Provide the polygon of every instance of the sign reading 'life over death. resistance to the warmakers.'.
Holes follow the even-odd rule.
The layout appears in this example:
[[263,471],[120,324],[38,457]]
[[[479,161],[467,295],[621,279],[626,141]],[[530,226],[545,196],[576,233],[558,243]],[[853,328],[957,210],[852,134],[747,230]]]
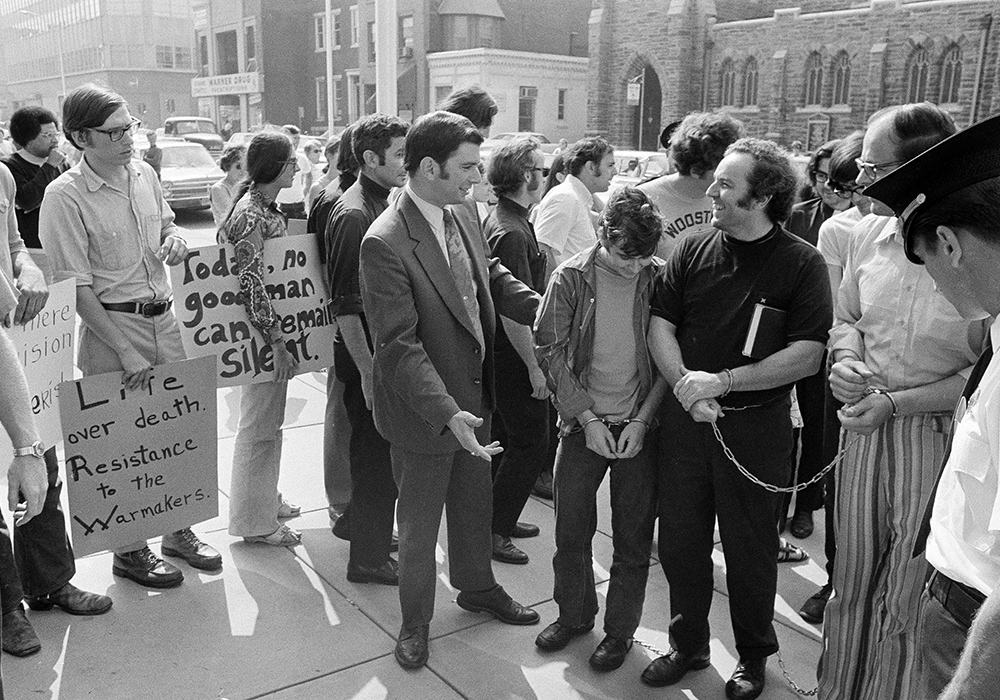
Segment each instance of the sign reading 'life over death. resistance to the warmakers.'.
[[205,357],[153,367],[148,389],[126,390],[120,371],[63,383],[60,387],[60,408],[65,445],[65,467],[73,545],[78,556],[115,548],[186,527],[218,516],[216,368],[214,358]]
[[[228,245],[193,248],[183,264],[171,267],[175,311],[188,357],[207,356],[218,357],[218,386],[223,387],[273,380],[274,352],[250,321],[245,309],[235,265],[234,247]],[[315,235],[300,235],[266,240],[263,253],[264,283],[273,308],[280,320],[279,329],[292,356],[298,360],[298,374],[325,369],[333,364],[333,343],[337,322],[330,314],[321,263]]]
[[[54,446],[62,440],[58,401],[60,383],[73,378],[73,369],[76,317],[76,291],[75,280],[65,280],[49,286],[49,297],[45,306],[31,321],[22,325],[13,325],[6,330],[14,345],[29,387],[31,411],[41,440],[46,447]],[[5,430],[0,430],[0,456],[9,456],[14,448]]]

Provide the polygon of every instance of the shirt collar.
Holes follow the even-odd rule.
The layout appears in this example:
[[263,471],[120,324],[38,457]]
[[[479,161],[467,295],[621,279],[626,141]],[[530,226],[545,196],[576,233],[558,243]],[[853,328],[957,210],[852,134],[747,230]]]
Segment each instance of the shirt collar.
[[42,158],[34,155],[22,148],[15,152],[17,155],[27,162],[37,166],[43,165],[47,160],[47,158]]
[[366,175],[362,173],[359,178],[362,187],[365,191],[383,201],[387,201],[390,191]]
[[997,348],[1000,347],[1000,323],[994,320],[990,328],[990,334],[991,346],[995,352]]
[[[112,189],[117,189],[94,171],[85,156],[80,158],[79,166],[87,185],[89,191],[93,192],[98,190],[105,185]],[[131,180],[140,177],[140,172],[131,161],[125,166]]]
[[409,183],[404,187],[421,213],[435,231],[444,231],[444,209],[428,202],[417,195],[411,187]]
[[900,219],[893,217],[882,217],[887,219],[891,219],[882,229],[876,238],[874,243],[879,244],[890,241],[902,244],[902,238],[900,232]]
[[593,195],[587,188],[583,182],[571,174],[567,174],[564,180],[585,205],[590,209],[593,205]]
[[510,199],[504,196],[498,198],[497,207],[503,209],[507,209],[521,218],[527,219],[529,214],[529,209]]

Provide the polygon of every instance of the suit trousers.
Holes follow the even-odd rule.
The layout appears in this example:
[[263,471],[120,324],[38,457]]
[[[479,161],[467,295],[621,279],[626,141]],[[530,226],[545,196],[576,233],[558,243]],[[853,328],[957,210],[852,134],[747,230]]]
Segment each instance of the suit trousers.
[[854,439],[837,470],[837,507],[835,518],[838,548],[833,575],[833,593],[825,613],[819,675],[819,697],[825,700],[911,700],[918,697],[918,610],[928,568],[923,554],[913,558],[914,541],[945,451],[950,416],[943,414],[919,414],[892,418],[867,437],[842,431],[842,444]]
[[[490,525],[492,508],[490,466],[487,461],[474,457],[464,450],[439,454],[419,454],[391,444],[392,467],[398,490],[397,518],[399,533],[399,591],[403,630],[412,630],[429,623],[433,616],[437,575],[435,553],[442,512],[446,508],[450,584],[461,591],[486,591],[496,586],[492,568],[492,547]],[[488,426],[482,432],[488,435]]]
[[60,503],[62,484],[59,471],[59,464],[55,448],[51,447],[44,454],[48,479],[48,489],[42,511],[25,525],[13,529],[13,543],[10,530],[0,512],[0,606],[5,613],[18,608],[25,596],[42,596],[56,591],[71,580],[76,571],[74,554],[66,531],[65,519]]
[[[777,574],[778,535],[774,518],[780,497],[746,479],[723,453],[710,424],[694,422],[672,395],[664,399],[660,429],[659,518],[658,551],[669,586],[671,619],[670,630],[673,647],[684,653],[694,653],[707,646],[710,636],[708,617],[713,595],[713,569],[714,527],[717,520],[725,558],[731,623],[739,656],[746,659],[764,658],[778,651],[773,619]],[[717,423],[724,440],[741,464],[763,482],[780,485],[788,482],[792,444],[790,400],[786,397],[756,408],[728,411]]]
[[243,386],[240,402],[240,420],[235,441],[230,493],[229,534],[240,537],[268,535],[280,528],[277,513],[281,498],[278,487],[282,442],[282,423],[284,419],[288,381],[268,381]]
[[349,462],[351,429],[344,402],[344,384],[335,376],[335,366],[328,369],[326,386],[327,392],[327,401],[325,409],[323,438],[324,486],[328,505],[343,509],[351,501],[350,467]]
[[613,555],[604,622],[605,633],[621,639],[631,639],[641,619],[650,562],[650,553],[656,510],[656,434],[648,431],[641,451],[630,459],[609,460],[587,448],[583,430],[577,430],[561,437],[558,448],[553,481],[556,520],[555,532],[556,551],[553,557],[554,580],[554,598],[559,606],[559,623],[575,628],[593,621],[598,611],[592,544],[597,527],[597,493],[607,471],[611,470],[611,519]]
[[[171,308],[164,313],[154,317],[145,317],[139,314],[120,312],[107,312],[112,320],[146,361],[154,365],[177,362],[187,360],[178,324]],[[111,372],[122,371],[124,368],[117,353],[86,326],[82,324],[79,340],[78,365],[84,377]],[[124,554],[139,550],[146,546],[146,541],[138,541],[116,549],[115,553]],[[212,464],[209,468],[217,470],[217,464]]]
[[389,444],[377,431],[370,411],[366,406],[360,374],[344,345],[337,345],[336,360],[338,377],[344,380],[344,403],[351,428],[350,447],[351,504],[349,526],[350,541],[350,564],[357,566],[378,567],[384,564],[389,558],[397,490],[393,475]]
[[499,465],[493,480],[493,509],[492,532],[508,537],[516,524],[538,476],[545,469],[548,450],[549,428],[549,401],[532,398],[532,389],[526,366],[516,352],[511,350],[495,352],[496,374],[504,379],[496,384],[496,411],[494,417],[494,440],[497,433],[496,428],[502,427],[503,438],[501,442],[504,450],[499,456]]

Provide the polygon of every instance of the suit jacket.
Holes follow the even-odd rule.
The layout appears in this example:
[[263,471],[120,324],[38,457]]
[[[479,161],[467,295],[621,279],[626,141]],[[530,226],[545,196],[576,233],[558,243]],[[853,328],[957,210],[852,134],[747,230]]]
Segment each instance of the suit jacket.
[[[496,311],[523,325],[532,325],[540,297],[494,260],[487,259],[481,235],[460,219],[456,221],[472,263],[486,352],[482,353],[468,314],[460,296],[448,262],[430,226],[405,190],[370,227],[361,244],[360,269],[362,296],[374,345],[373,372],[373,416],[379,432],[391,443],[412,452],[437,455],[462,449],[446,424],[461,409],[487,419],[494,407],[493,349]],[[481,440],[487,438],[488,419],[479,431]]]

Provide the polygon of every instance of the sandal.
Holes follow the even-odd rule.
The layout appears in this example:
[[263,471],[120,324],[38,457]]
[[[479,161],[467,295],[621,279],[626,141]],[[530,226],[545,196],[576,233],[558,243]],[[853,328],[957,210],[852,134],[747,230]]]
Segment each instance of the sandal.
[[273,532],[267,535],[244,536],[244,541],[248,543],[263,544],[286,547],[298,545],[301,541],[301,534],[286,525],[281,525]]
[[783,537],[779,539],[779,547],[777,559],[777,563],[788,563],[801,562],[809,559],[808,553],[800,547],[789,542]]
[[299,516],[301,512],[301,507],[290,503],[283,498],[281,498],[277,512],[277,519],[285,519]]

